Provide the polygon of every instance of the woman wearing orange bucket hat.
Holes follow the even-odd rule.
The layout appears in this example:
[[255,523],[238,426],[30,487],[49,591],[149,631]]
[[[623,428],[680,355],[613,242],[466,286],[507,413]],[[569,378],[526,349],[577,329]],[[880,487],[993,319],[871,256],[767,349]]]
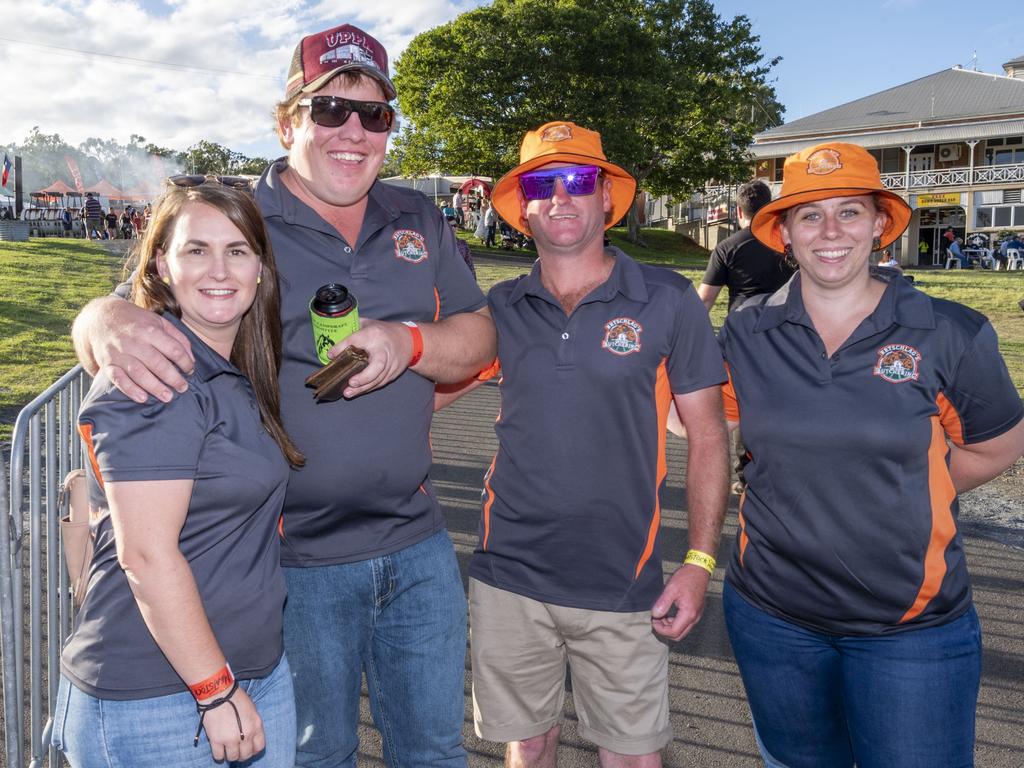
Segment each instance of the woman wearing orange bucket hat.
[[928,297],[892,271],[870,267],[871,252],[895,242],[912,215],[904,200],[883,186],[875,160],[860,146],[827,142],[787,158],[781,195],[755,215],[751,227],[757,239],[795,260],[800,270],[783,289],[730,315],[719,337],[731,374],[723,392],[728,420],[740,424],[752,459],[746,470],[748,486],[740,501],[739,529],[723,595],[728,631],[748,695],[759,745],[768,767],[973,766],[974,715],[980,680],[981,642],[957,520],[957,494],[994,478],[1024,453],[1024,409],[998,350],[996,335],[986,318],[966,307]]

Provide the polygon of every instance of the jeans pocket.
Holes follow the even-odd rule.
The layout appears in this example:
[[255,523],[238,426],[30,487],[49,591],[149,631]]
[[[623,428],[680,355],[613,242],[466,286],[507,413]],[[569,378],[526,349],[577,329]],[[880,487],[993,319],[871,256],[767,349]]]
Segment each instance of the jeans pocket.
[[66,679],[62,678],[59,687],[54,709],[53,718],[53,723],[50,735],[50,745],[59,751],[64,752],[64,732],[68,709],[69,707],[70,685]]

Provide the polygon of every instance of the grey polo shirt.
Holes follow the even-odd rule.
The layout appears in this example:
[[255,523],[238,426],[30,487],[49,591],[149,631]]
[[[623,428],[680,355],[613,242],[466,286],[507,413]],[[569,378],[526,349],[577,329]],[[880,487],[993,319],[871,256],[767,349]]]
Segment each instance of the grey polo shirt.
[[280,383],[283,420],[287,431],[307,460],[305,467],[291,474],[283,520],[282,563],[287,566],[310,566],[357,561],[397,551],[429,536],[444,527],[444,519],[427,476],[432,462],[428,437],[433,409],[434,383],[408,370],[385,387],[352,400],[317,404],[303,380],[319,368],[307,306],[316,289],[327,282],[342,282],[357,298],[361,317],[383,320],[428,322],[484,307],[485,298],[456,248],[454,235],[436,208],[419,192],[373,183],[362,228],[356,243],[347,243],[336,230],[286,188],[278,175],[287,167],[283,159],[271,165],[258,184],[256,198],[265,216],[281,278],[283,349]]
[[718,385],[725,380],[724,365],[705,310],[689,280],[665,269],[639,264],[614,247],[615,265],[607,281],[592,291],[568,317],[552,294],[541,283],[539,261],[529,275],[495,285],[487,298],[497,328],[501,378],[501,413],[495,428],[500,446],[485,480],[480,540],[470,563],[470,575],[485,583],[541,601],[594,610],[647,611],[663,587],[659,527],[667,471],[664,455],[667,417],[673,396]]
[[740,529],[727,578],[742,595],[765,611],[816,630],[842,634],[870,635],[943,624],[969,609],[971,595],[962,542],[957,527],[958,500],[948,472],[948,442],[971,445],[1004,434],[1022,418],[1022,404],[998,350],[996,334],[984,316],[961,305],[927,296],[888,270],[872,270],[875,278],[889,283],[877,307],[830,358],[802,303],[799,274],[767,300],[754,300],[729,316],[720,335],[732,382],[724,389],[727,415],[739,421],[752,462],[744,469],[748,485],[740,507]]
[[62,671],[79,688],[102,699],[142,699],[187,690],[149,633],[118,559],[103,483],[187,479],[195,482],[178,545],[192,572],[213,632],[237,678],[261,678],[272,672],[282,654],[282,613],[286,590],[279,564],[280,546],[276,530],[288,476],[287,465],[279,447],[263,427],[250,383],[235,367],[211,350],[174,316],[166,316],[190,338],[196,369],[188,378],[189,389],[166,404],[151,398],[142,406],[128,399],[101,374],[94,382],[79,413],[79,425],[90,459],[87,469],[94,548],[85,600],[76,618],[75,627],[62,652]]

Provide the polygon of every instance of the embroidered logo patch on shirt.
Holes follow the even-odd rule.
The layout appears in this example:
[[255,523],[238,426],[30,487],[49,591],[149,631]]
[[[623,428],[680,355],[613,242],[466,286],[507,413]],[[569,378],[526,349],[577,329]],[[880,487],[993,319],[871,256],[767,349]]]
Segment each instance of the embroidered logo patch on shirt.
[[919,377],[919,363],[922,355],[913,347],[903,344],[890,344],[879,349],[877,363],[873,370],[873,374],[893,383],[899,383],[907,381],[916,381]]
[[428,258],[428,251],[424,236],[420,233],[413,230],[404,229],[395,231],[393,235],[395,246],[395,256],[412,263],[418,263]]
[[605,334],[601,347],[617,355],[627,355],[641,350],[640,335],[643,329],[639,323],[630,318],[620,317],[612,320],[605,324]]

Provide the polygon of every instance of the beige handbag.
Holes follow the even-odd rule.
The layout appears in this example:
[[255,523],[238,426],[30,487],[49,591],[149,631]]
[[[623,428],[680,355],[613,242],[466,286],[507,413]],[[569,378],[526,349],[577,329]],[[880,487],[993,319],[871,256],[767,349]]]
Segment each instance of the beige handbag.
[[60,492],[60,507],[67,500],[68,514],[60,519],[61,536],[73,597],[76,604],[81,604],[85,594],[89,569],[93,552],[93,544],[89,523],[89,508],[86,473],[82,468],[70,471],[64,479]]

